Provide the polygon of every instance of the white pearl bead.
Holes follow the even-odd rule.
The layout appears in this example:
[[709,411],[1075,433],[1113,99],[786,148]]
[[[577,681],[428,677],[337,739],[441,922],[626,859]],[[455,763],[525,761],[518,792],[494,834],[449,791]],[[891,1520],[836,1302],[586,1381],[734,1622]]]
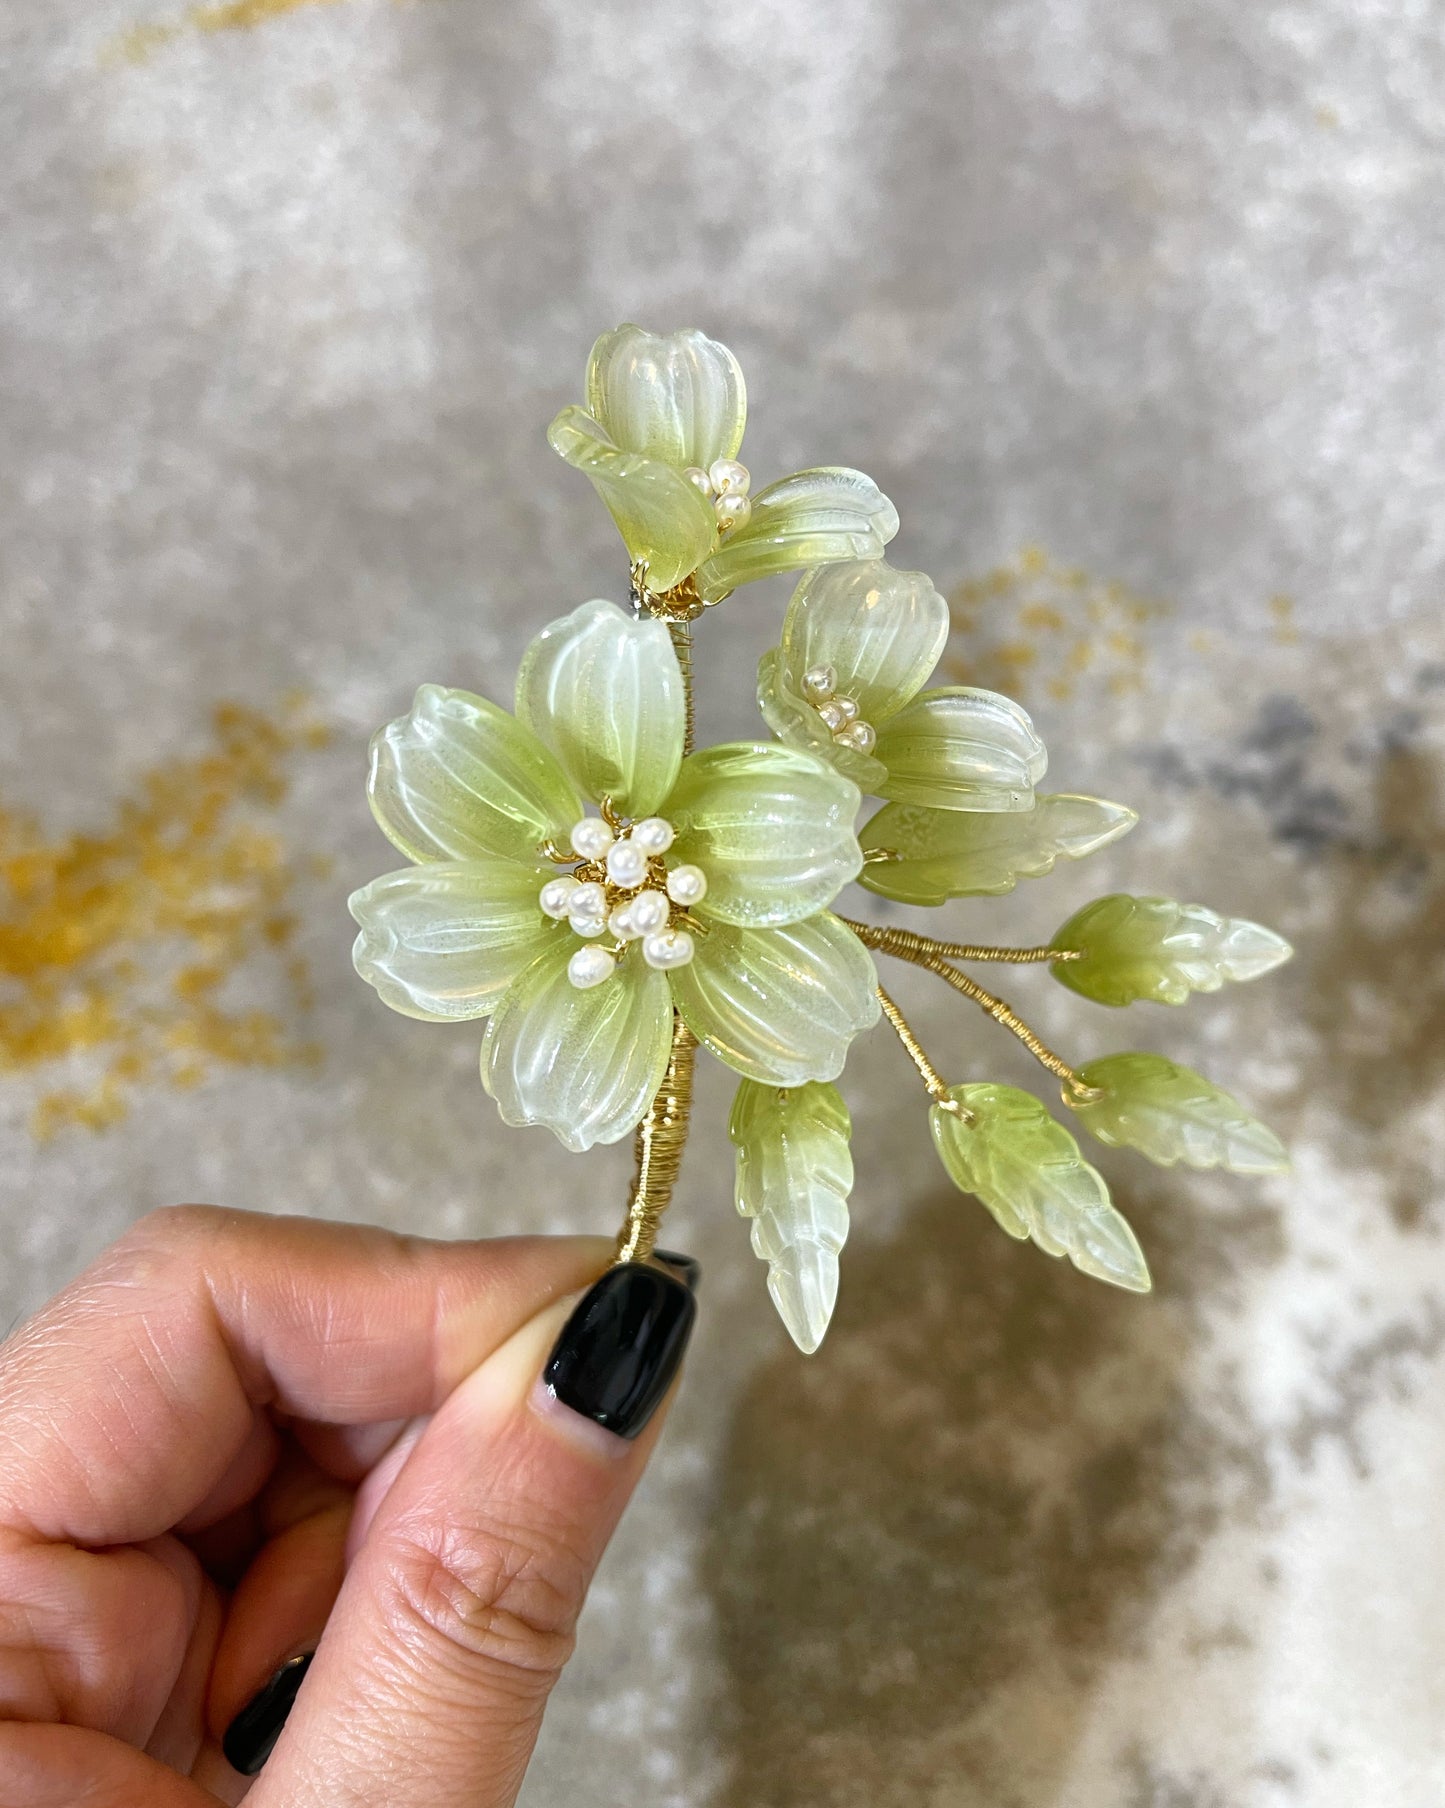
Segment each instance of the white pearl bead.
[[672,846],[675,836],[672,825],[664,818],[653,816],[633,824],[629,838],[649,856],[657,856],[663,854]]
[[698,467],[686,467],[683,474],[703,496],[711,498],[714,492],[714,488],[708,471]]
[[830,664],[811,668],[803,674],[802,686],[805,697],[815,704],[825,701],[833,695],[837,682],[837,672]]
[[595,860],[602,858],[614,842],[613,829],[601,818],[588,817],[581,820],[571,831],[570,842],[573,849],[582,859]]
[[606,929],[607,907],[605,889],[598,883],[577,884],[569,900],[567,914],[570,925],[577,934],[588,937],[600,936]]
[[642,943],[642,955],[646,964],[655,969],[665,971],[686,965],[692,960],[695,946],[693,939],[686,931],[669,929],[646,937]]
[[872,725],[865,721],[859,720],[852,723],[834,736],[835,743],[863,754],[870,754],[876,744],[876,733]]
[[720,525],[725,528],[735,528],[743,526],[750,519],[752,508],[750,500],[744,495],[729,494],[718,497],[714,504],[714,513]]
[[849,696],[839,696],[834,700],[838,709],[842,714],[844,724],[857,720],[859,715],[858,704]]
[[613,910],[607,921],[607,930],[619,942],[627,942],[638,939],[645,931],[636,923],[631,900]]
[[721,458],[712,463],[707,474],[713,491],[720,497],[732,495],[741,497],[746,495],[750,486],[750,474],[746,467],[736,460]]
[[570,983],[578,989],[589,989],[605,982],[613,976],[616,966],[616,957],[609,951],[595,945],[578,948],[569,960],[567,970]]
[[817,705],[817,713],[829,731],[837,732],[847,727],[848,719],[839,700],[834,698]]
[[685,864],[676,867],[669,872],[666,883],[667,895],[678,905],[687,908],[700,902],[707,893],[708,881],[702,869],[695,865]]
[[670,914],[667,897],[658,891],[649,889],[638,892],[626,907],[634,935],[644,936],[657,932],[667,924]]
[[579,888],[579,883],[572,875],[563,875],[549,881],[541,888],[539,899],[541,909],[549,917],[559,920],[568,916],[572,897]]
[[647,873],[648,858],[645,850],[629,838],[616,842],[607,850],[606,867],[608,879],[615,885],[623,889],[632,889],[641,884]]

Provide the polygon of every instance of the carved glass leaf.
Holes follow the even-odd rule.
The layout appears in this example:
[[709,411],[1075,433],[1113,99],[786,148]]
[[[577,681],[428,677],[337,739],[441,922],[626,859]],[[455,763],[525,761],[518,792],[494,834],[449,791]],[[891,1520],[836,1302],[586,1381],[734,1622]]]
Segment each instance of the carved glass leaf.
[[1198,1074],[1156,1053],[1120,1053],[1096,1059],[1079,1070],[1082,1082],[1105,1096],[1076,1108],[1077,1116],[1092,1135],[1108,1146],[1131,1146],[1159,1165],[1168,1167],[1180,1162],[1197,1169],[1222,1168],[1240,1174],[1260,1174],[1281,1171],[1289,1165],[1286,1150],[1274,1133],[1247,1113],[1231,1095]]
[[1031,1094],[1008,1086],[984,1083],[955,1086],[948,1094],[963,1114],[940,1103],[931,1107],[930,1122],[937,1151],[955,1185],[979,1198],[1010,1236],[1031,1239],[1049,1255],[1066,1256],[1083,1272],[1132,1291],[1149,1291],[1151,1283],[1145,1258],[1128,1223],[1112,1205],[1104,1178],[1083,1158],[1074,1139]]
[[736,1201],[739,1213],[752,1220],[751,1238],[754,1252],[769,1263],[768,1290],[789,1333],[802,1352],[813,1353],[823,1340],[836,1301],[840,1251],[849,1230],[848,1199],[854,1173],[849,1144],[851,1125],[846,1105],[834,1086],[816,1082],[785,1090],[744,1080],[737,1090],[728,1132],[737,1150]]
[[1145,999],[1175,1005],[1184,1003],[1192,991],[1217,991],[1226,981],[1254,980],[1290,958],[1290,945],[1272,931],[1249,920],[1224,917],[1202,905],[1186,904],[1163,898],[1113,894],[1086,905],[1057,932],[1050,946],[1075,953],[1077,958],[1055,962],[1050,971],[1067,987],[1098,1002],[1118,1006]]

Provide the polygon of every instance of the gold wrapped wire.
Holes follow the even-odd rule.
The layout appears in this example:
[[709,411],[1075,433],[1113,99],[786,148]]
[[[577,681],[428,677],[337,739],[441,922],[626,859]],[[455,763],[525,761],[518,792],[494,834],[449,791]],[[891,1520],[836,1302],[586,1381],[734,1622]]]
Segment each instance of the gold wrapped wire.
[[697,1041],[679,1015],[675,1013],[671,1052],[662,1083],[635,1137],[636,1167],[625,1222],[618,1236],[616,1262],[645,1261],[655,1247],[660,1219],[670,1202],[676,1182],[688,1131]]

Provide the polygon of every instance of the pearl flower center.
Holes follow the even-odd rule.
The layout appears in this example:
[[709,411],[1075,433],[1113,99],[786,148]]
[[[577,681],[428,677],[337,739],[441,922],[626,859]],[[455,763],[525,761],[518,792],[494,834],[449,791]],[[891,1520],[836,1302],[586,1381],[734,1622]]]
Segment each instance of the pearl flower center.
[[752,504],[749,497],[750,473],[741,463],[731,459],[717,459],[706,471],[700,467],[688,467],[683,473],[699,492],[712,503],[720,535],[744,526],[752,515]]
[[805,672],[802,682],[804,697],[819,717],[837,745],[865,755],[871,754],[876,744],[876,729],[861,717],[855,700],[837,692],[837,675],[833,666],[816,666]]
[[569,840],[574,862],[571,869],[543,885],[538,901],[545,915],[568,922],[583,943],[569,960],[568,975],[573,985],[583,990],[610,980],[634,943],[646,965],[662,972],[686,965],[694,956],[696,922],[687,914],[707,893],[707,876],[695,864],[671,864],[665,858],[676,837],[669,821],[656,816],[629,823],[609,816],[584,818],[572,828]]

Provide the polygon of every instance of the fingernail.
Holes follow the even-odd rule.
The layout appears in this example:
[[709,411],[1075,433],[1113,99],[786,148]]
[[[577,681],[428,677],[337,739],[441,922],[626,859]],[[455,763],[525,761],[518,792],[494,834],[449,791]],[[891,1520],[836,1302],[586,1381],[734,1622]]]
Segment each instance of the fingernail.
[[561,1403],[621,1437],[631,1439],[641,1432],[666,1394],[684,1354],[697,1310],[691,1289],[662,1269],[641,1263],[623,1263],[610,1268],[583,1297],[565,1325],[542,1375],[545,1385]]
[[694,1294],[698,1292],[701,1275],[701,1265],[696,1259],[685,1254],[656,1248],[653,1252],[654,1259],[663,1263],[678,1272],[679,1276]]
[[242,1775],[253,1776],[260,1771],[275,1746],[314,1654],[306,1653],[284,1664],[232,1721],[224,1736],[222,1747],[227,1762]]

